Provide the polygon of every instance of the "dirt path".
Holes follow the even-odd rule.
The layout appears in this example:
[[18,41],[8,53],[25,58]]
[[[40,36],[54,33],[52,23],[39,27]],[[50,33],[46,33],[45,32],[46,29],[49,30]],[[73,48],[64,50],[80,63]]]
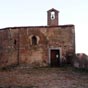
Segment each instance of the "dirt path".
[[39,68],[31,69],[25,68],[27,69],[16,69],[8,71],[9,70],[5,71],[0,71],[0,88],[88,88],[88,72],[82,72],[76,71],[74,70],[73,72],[72,68]]

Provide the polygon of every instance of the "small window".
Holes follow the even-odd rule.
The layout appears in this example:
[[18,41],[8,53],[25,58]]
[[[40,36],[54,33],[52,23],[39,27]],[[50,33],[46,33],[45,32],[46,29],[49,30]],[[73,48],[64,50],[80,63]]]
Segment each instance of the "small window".
[[14,40],[14,45],[16,45],[16,40]]
[[32,38],[32,45],[37,45],[37,39],[34,35]]

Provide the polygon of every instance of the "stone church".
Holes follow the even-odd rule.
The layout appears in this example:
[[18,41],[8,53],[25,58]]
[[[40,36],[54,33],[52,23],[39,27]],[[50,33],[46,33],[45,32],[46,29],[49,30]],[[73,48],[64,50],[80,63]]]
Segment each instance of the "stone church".
[[64,60],[70,63],[70,61],[69,57],[71,57],[74,53],[75,55],[75,29],[74,25],[70,24],[71,25],[59,25],[59,11],[53,8],[47,11],[47,26],[35,26],[15,27],[11,27],[0,29],[0,67],[2,67],[12,65],[21,64],[25,64],[33,66],[60,66],[63,62]]

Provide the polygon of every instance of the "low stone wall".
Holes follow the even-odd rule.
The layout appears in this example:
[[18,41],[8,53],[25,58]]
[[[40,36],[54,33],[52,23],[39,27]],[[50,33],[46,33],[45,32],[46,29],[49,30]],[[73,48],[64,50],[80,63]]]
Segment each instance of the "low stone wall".
[[75,55],[73,59],[73,66],[77,68],[81,68],[88,69],[88,56],[86,54],[82,53],[79,53]]

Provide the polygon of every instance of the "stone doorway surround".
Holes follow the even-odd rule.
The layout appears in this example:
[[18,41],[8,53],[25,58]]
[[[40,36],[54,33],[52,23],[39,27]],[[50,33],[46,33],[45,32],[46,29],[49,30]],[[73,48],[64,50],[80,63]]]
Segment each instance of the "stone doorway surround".
[[62,51],[61,47],[57,47],[55,48],[49,48],[49,54],[48,52],[49,58],[49,65],[51,65],[51,51],[54,50],[59,51],[58,55],[59,53],[60,57],[59,55],[59,61],[61,64],[62,60],[61,59],[62,55]]

